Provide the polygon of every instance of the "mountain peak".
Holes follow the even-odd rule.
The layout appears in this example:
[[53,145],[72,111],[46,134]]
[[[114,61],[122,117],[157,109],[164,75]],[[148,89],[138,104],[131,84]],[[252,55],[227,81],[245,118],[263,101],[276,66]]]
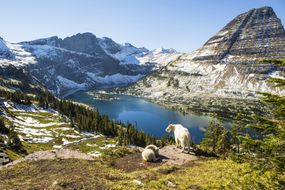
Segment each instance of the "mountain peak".
[[84,32],[86,33],[79,33],[75,35],[68,37],[67,37],[62,40],[61,39],[60,47],[62,47],[69,50],[85,53],[92,55],[101,54],[105,54],[105,53],[99,44],[99,38],[97,38],[94,34],[89,32]]
[[216,35],[209,39],[206,43],[198,52],[194,59],[196,60],[205,61],[209,62],[216,63],[224,59],[227,55],[240,56],[247,57],[247,59],[253,58],[285,58],[285,53],[284,49],[285,45],[285,31],[280,21],[271,7],[262,7],[257,9],[253,9],[241,14],[236,17],[230,22],[220,31]]
[[85,32],[83,33],[78,33],[69,37],[64,38],[64,39],[69,38],[96,38],[96,35],[92,34],[94,33],[89,32]]
[[9,59],[14,58],[14,54],[12,53],[10,49],[6,44],[7,43],[3,40],[4,39],[0,37],[0,58],[2,58]]
[[269,6],[264,6],[262,7],[254,9],[257,10],[266,10],[273,11],[273,8]]
[[37,39],[32,41],[28,41],[27,43],[27,41],[21,42],[22,44],[37,45],[45,45],[54,46],[58,46],[59,44],[60,39],[56,36],[52,36],[52,37]]
[[177,51],[176,50],[172,48],[167,49],[160,47],[162,48],[158,48],[154,50],[153,51],[154,54],[165,53],[172,54],[173,53],[177,53]]

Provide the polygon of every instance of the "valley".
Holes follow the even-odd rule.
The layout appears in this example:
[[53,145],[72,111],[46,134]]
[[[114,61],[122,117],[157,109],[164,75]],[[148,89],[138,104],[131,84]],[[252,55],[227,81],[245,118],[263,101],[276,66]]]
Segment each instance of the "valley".
[[[182,53],[172,49],[159,48],[150,50],[144,47],[137,47],[129,43],[119,43],[108,37],[99,37],[90,32],[79,33],[65,37],[54,36],[14,43],[0,37],[0,189],[169,189],[273,189],[280,190],[285,188],[285,142],[285,111],[285,31],[281,21],[271,7],[267,6],[248,10],[236,16],[201,47],[191,52]],[[157,158],[147,162],[142,159],[142,152],[148,144],[154,147],[148,150]],[[166,126],[172,127],[173,133],[166,132]],[[186,145],[187,152],[180,149]],[[168,39],[175,36],[167,34]]]

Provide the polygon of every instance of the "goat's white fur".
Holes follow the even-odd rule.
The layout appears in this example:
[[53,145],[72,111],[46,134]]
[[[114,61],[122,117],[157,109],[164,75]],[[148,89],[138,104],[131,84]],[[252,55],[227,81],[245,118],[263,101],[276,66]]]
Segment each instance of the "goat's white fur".
[[155,162],[155,161],[159,160],[159,148],[154,145],[147,145],[149,146],[145,147],[144,151],[142,152],[142,156],[143,160],[151,162]]
[[166,127],[166,132],[171,133],[169,132],[174,131],[174,134],[176,146],[178,148],[180,145],[182,148],[182,152],[184,152],[185,148],[188,147],[188,152],[187,150],[188,154],[190,150],[190,134],[187,128],[184,127],[180,124],[169,124],[167,128]]

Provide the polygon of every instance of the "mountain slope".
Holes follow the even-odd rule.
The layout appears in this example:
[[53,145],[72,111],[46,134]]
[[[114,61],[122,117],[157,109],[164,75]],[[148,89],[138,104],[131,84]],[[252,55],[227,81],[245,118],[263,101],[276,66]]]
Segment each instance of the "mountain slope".
[[150,51],[144,48],[137,48],[127,43],[124,45],[118,44],[109,38],[97,38],[93,33],[83,33],[61,39],[55,36],[53,37],[24,42],[18,44],[6,42],[1,37],[0,42],[0,65],[7,65],[11,64],[20,67],[24,67],[34,76],[40,81],[51,91],[55,94],[63,96],[78,90],[99,89],[106,89],[116,87],[125,86],[136,81],[156,69],[179,56],[178,52],[162,52],[154,54]]
[[[268,63],[260,63],[258,59],[271,58],[285,58],[285,32],[281,22],[270,7],[263,7],[258,9],[254,9],[240,15],[235,18],[214,36],[207,41],[203,47],[191,53],[187,53],[180,56],[177,60],[170,62],[167,66],[148,76],[126,90],[127,93],[143,96],[161,102],[173,102],[185,104],[192,104],[194,99],[209,99],[206,104],[215,105],[212,101],[216,98],[255,98],[258,91],[285,95],[284,88],[275,87],[265,81],[271,76],[284,78],[284,68]],[[206,103],[202,101],[193,106],[201,107],[200,103]]]

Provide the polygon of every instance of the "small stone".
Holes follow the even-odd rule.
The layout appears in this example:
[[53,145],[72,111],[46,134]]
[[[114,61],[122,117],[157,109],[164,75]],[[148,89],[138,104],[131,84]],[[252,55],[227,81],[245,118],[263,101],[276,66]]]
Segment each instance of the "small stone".
[[168,180],[164,183],[169,187],[173,188],[177,187],[175,186],[177,185],[172,182]]
[[57,180],[56,182],[55,180],[52,184],[52,187],[56,187],[58,184]]
[[140,186],[143,186],[143,183],[141,181],[137,180],[134,180],[132,181]]
[[142,174],[138,177],[140,177],[140,179],[146,179],[147,177],[147,175],[146,174]]

